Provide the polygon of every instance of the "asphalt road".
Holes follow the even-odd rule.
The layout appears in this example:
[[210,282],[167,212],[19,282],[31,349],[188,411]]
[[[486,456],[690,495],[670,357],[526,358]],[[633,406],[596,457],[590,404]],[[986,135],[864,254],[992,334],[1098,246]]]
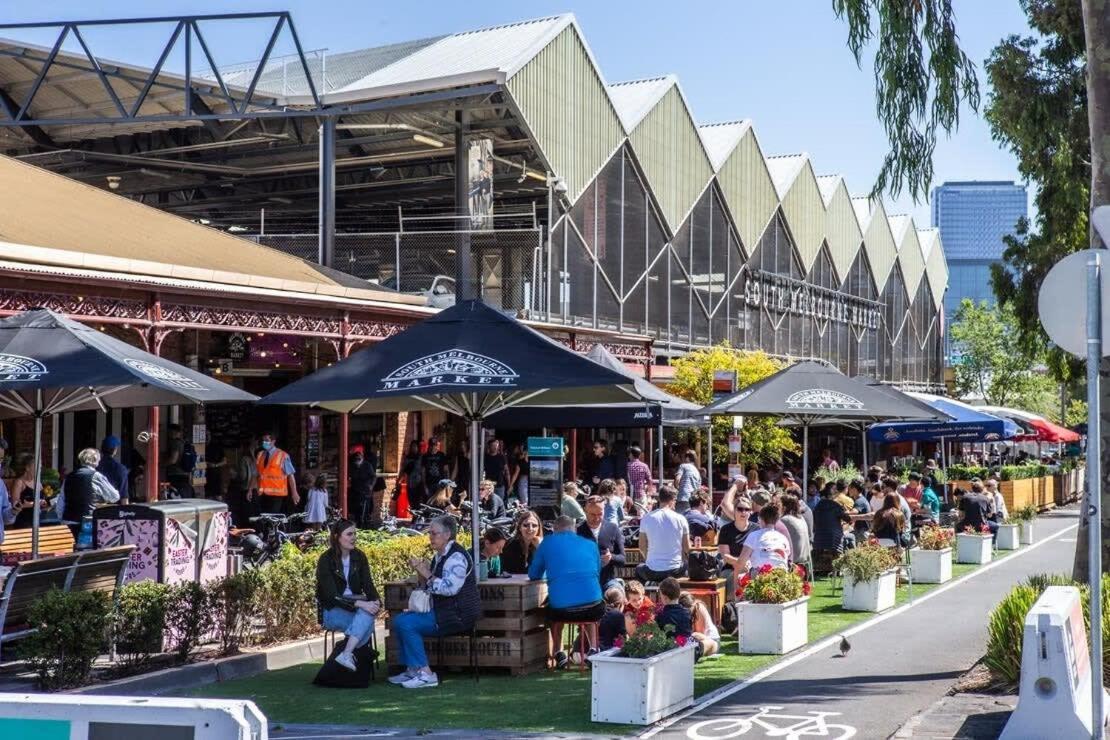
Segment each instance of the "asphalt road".
[[[987,613],[1012,587],[1034,573],[1070,571],[1075,545],[1076,507],[1042,516],[1035,525],[1038,540],[1063,532],[1059,537],[1027,551],[1020,551],[997,566],[907,609],[849,636],[852,648],[847,657],[841,657],[835,643],[705,707],[695,707],[693,713],[658,733],[654,737],[695,740],[778,737],[790,739],[815,736],[844,740],[851,738],[887,738],[912,716],[936,702],[985,652]],[[755,716],[755,724],[744,721]]]

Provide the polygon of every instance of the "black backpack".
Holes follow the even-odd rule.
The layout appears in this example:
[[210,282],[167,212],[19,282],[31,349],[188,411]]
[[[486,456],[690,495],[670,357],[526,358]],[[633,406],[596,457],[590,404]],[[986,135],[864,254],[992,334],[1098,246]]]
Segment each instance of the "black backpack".
[[688,553],[687,574],[691,580],[700,581],[714,580],[719,576],[720,564],[716,555],[705,551],[692,551]]
[[377,659],[377,652],[371,648],[369,643],[355,649],[353,655],[357,667],[357,671],[351,671],[335,662],[335,658],[345,647],[346,639],[336,643],[325,664],[321,667],[313,681],[314,685],[336,688],[366,688],[371,684],[372,665]]

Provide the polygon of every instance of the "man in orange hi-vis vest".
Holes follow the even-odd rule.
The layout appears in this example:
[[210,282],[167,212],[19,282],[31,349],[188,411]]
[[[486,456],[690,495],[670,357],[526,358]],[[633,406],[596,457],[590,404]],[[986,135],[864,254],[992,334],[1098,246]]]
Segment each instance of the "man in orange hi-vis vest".
[[274,434],[264,433],[261,439],[262,449],[256,456],[254,473],[248,489],[247,500],[251,501],[256,493],[259,497],[259,508],[262,513],[288,513],[287,502],[291,499],[293,508],[299,505],[300,498],[297,489],[295,478],[295,469],[289,455],[276,447]]

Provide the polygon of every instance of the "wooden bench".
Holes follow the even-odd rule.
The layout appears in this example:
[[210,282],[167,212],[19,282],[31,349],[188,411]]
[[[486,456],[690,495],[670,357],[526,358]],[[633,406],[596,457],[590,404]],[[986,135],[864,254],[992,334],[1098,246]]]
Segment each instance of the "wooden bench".
[[[67,525],[50,525],[40,527],[39,534],[39,556],[69,554],[74,552],[75,543],[73,533]],[[32,528],[26,528],[5,530],[4,541],[0,543],[0,561],[16,561],[29,559],[32,548]]]
[[7,576],[0,594],[0,648],[7,642],[14,641],[31,634],[33,630],[28,621],[29,609],[40,597],[53,588],[65,591],[104,591],[113,599],[117,598],[134,544],[19,562]]

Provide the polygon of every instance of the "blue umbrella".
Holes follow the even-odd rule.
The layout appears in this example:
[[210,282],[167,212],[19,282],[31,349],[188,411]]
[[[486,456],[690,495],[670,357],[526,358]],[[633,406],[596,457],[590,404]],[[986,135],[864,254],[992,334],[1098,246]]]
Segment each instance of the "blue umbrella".
[[959,401],[928,394],[913,393],[909,394],[947,416],[952,417],[951,421],[938,421],[883,423],[874,424],[868,430],[868,437],[872,442],[889,443],[911,441],[938,441],[942,439],[963,442],[994,442],[1011,438],[1021,433],[1019,427],[1010,420],[985,413]]

